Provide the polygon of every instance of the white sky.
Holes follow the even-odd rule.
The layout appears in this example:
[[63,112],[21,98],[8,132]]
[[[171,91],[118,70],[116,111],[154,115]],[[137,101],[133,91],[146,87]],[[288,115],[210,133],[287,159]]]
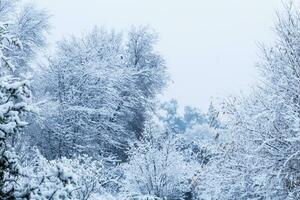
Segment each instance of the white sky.
[[160,34],[160,41],[157,48],[165,58],[173,81],[164,94],[164,99],[174,98],[178,100],[181,105],[194,105],[206,110],[212,97],[222,97],[232,94],[237,94],[241,91],[249,91],[249,86],[254,83],[257,77],[255,64],[258,60],[258,52],[257,42],[263,42],[270,43],[274,37],[272,30],[276,16],[276,10],[281,8],[281,0],[151,0],[35,0],[38,4],[47,9],[51,15],[52,34],[49,38],[50,43],[72,34],[79,35],[88,31],[96,25],[119,30],[126,30],[132,25],[150,25]]

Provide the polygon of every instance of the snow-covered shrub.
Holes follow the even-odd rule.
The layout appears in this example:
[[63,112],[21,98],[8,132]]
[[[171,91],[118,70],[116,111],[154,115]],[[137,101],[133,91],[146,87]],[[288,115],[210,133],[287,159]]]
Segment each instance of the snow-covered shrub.
[[97,194],[102,194],[107,192],[105,186],[109,184],[113,181],[112,169],[107,169],[105,165],[104,166],[104,161],[100,159],[96,160],[90,157],[86,156],[79,156],[72,159],[68,159],[64,158],[50,162],[60,163],[68,167],[69,170],[75,175],[75,179],[77,188],[76,192],[75,192],[78,199],[83,200],[93,199],[98,200],[94,196]]
[[193,175],[194,169],[191,163],[187,163],[182,153],[179,150],[179,140],[174,136],[169,135],[168,133],[164,132],[162,128],[148,123],[145,129],[143,140],[134,144],[129,152],[130,156],[128,163],[123,164],[122,169],[123,167],[125,178],[123,182],[124,192],[133,199],[144,199],[138,196],[148,195],[154,198],[161,198],[172,199],[181,198],[185,192],[189,191],[189,182]]
[[201,124],[195,125],[186,130],[186,131],[182,136],[181,146],[183,153],[184,151],[185,159],[189,162],[196,162],[195,168],[195,173],[191,181],[190,188],[193,195],[193,199],[197,199],[199,192],[202,192],[202,188],[204,184],[203,181],[203,176],[206,176],[205,172],[207,168],[210,168],[211,164],[214,160],[218,159],[223,150],[223,146],[227,143],[228,139],[228,129],[217,128],[213,127],[206,123],[207,124]]
[[69,166],[64,165],[64,163],[60,162],[50,162],[41,156],[36,158],[36,161],[33,166],[27,166],[22,169],[22,176],[19,181],[19,187],[23,189],[23,193],[18,196],[34,200],[59,199],[76,199],[76,192],[78,188],[76,181],[76,177],[74,173],[70,170]]
[[31,158],[26,158],[27,162],[22,165],[21,175],[19,182],[19,187],[25,189],[23,196],[27,195],[31,199],[50,199],[51,196],[54,199],[67,199],[90,200],[97,200],[97,195],[102,195],[106,193],[105,185],[112,181],[112,177],[111,172],[107,170],[102,160],[94,160],[87,156],[79,156],[72,159],[63,158],[49,161],[36,151],[31,151]]

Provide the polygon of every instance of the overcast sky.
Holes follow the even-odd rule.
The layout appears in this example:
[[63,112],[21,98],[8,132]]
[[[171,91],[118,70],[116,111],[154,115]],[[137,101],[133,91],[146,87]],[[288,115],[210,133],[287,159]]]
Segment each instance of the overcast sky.
[[178,100],[181,105],[194,105],[206,110],[212,97],[221,97],[231,94],[237,94],[241,91],[248,91],[251,84],[255,83],[257,76],[255,65],[258,60],[258,50],[257,43],[261,42],[270,43],[274,38],[272,27],[276,18],[276,11],[282,7],[281,0],[153,0],[36,0],[37,3],[48,10],[52,16],[51,21],[52,28],[49,40],[53,42],[71,34],[79,35],[91,29],[96,25],[119,30],[126,30],[132,25],[150,25],[159,33],[160,39],[158,49],[167,61],[167,65],[173,81],[164,94],[164,99],[174,98]]

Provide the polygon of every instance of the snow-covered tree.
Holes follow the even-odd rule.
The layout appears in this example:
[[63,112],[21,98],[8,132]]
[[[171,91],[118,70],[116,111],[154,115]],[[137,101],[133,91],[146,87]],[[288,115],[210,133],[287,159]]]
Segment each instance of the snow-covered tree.
[[21,198],[23,193],[23,188],[18,188],[16,183],[20,175],[20,170],[18,162],[18,159],[12,146],[14,141],[13,138],[17,137],[19,131],[23,129],[27,124],[23,119],[25,114],[30,111],[29,102],[31,95],[27,82],[18,77],[12,75],[19,66],[15,61],[15,54],[18,53],[23,52],[25,47],[22,44],[20,40],[12,30],[12,28],[15,24],[13,22],[9,23],[1,20],[9,20],[14,12],[15,6],[16,6],[14,1],[4,1],[6,0],[0,2],[0,13],[1,17],[0,26],[0,65],[1,69],[0,74],[0,199],[12,199]]
[[162,56],[155,50],[155,46],[158,41],[158,35],[152,30],[146,26],[141,26],[137,27],[132,27],[128,34],[127,39],[125,50],[126,66],[131,69],[136,73],[133,78],[136,91],[139,91],[138,96],[138,101],[132,109],[133,113],[128,121],[127,126],[128,131],[133,132],[137,139],[141,139],[144,127],[145,120],[147,119],[147,112],[154,109],[155,101],[153,101],[157,95],[162,92],[168,81],[168,76],[166,70],[165,62]]
[[35,4],[31,3],[27,3],[20,8],[16,15],[14,20],[15,22],[11,27],[11,32],[19,39],[22,44],[22,51],[18,51],[17,48],[10,52],[10,56],[14,65],[17,67],[14,73],[19,74],[26,73],[34,71],[34,67],[35,65],[33,61],[40,55],[46,45],[46,39],[47,33],[49,29],[49,25],[48,20],[49,16],[45,10],[38,8]]
[[[35,136],[35,142],[41,147],[41,152],[51,158],[65,156],[69,157],[76,153],[87,153],[93,156],[103,154],[116,155],[123,159],[126,157],[125,152],[129,141],[140,138],[145,112],[152,105],[151,101],[164,85],[165,80],[159,80],[164,78],[165,70],[159,55],[154,53],[152,35],[145,30],[136,32],[130,31],[128,45],[124,45],[122,35],[113,31],[107,31],[103,29],[95,28],[94,30],[81,38],[72,37],[58,43],[57,51],[49,63],[48,67],[39,74],[40,78],[35,82],[36,90],[40,91],[38,100],[45,102],[40,106],[42,115],[40,126],[40,134]],[[132,63],[135,56],[138,60]],[[138,48],[134,52],[131,48]],[[136,52],[139,55],[131,55]]]
[[[10,139],[18,134],[18,133],[27,123],[20,118],[29,110],[27,100],[30,96],[30,93],[25,82],[13,77],[9,76],[2,76],[0,79],[0,111],[0,117],[1,121],[0,126],[0,199],[14,199],[16,194],[15,193],[15,182],[19,174],[19,168],[16,155],[10,143]],[[7,62],[2,60],[2,67],[4,67],[3,62]]]
[[228,126],[232,135],[232,142],[227,145],[224,149],[223,154],[212,162],[204,172],[206,178],[203,181],[206,192],[199,193],[218,199],[299,199],[300,195],[299,172],[299,103],[299,85],[300,81],[299,72],[300,72],[299,61],[300,16],[299,11],[292,5],[287,5],[285,15],[279,15],[279,21],[276,27],[276,32],[278,37],[272,48],[267,47],[263,48],[264,58],[259,65],[262,73],[262,83],[250,96],[239,98],[231,98],[225,102],[225,110],[229,118],[229,122]]
[[26,82],[20,81],[20,80],[9,75],[9,71],[13,71],[14,67],[11,63],[10,57],[6,53],[7,49],[11,46],[16,46],[21,47],[19,41],[13,36],[12,36],[8,30],[8,25],[3,22],[0,25],[0,64],[1,68],[0,89],[0,116],[1,120],[0,125],[0,199],[13,199],[15,194],[14,193],[14,182],[18,175],[19,171],[15,155],[13,150],[9,143],[9,139],[17,134],[19,130],[27,124],[21,120],[21,116],[27,111],[27,105],[26,101],[29,97],[30,93],[27,89]]
[[[49,68],[44,71],[41,78],[37,83],[38,88],[41,92],[41,100],[48,100],[41,107],[44,120],[41,124],[41,134],[38,139],[42,139],[48,142],[46,147],[47,153],[55,157],[67,156],[69,157],[78,152],[101,154],[107,146],[113,144],[118,147],[122,146],[121,136],[127,134],[124,130],[122,123],[115,119],[119,114],[117,107],[122,102],[120,86],[126,92],[126,83],[130,81],[128,72],[122,64],[121,35],[116,33],[96,29],[83,38],[72,38],[61,41],[58,45],[57,53],[50,61]],[[130,102],[134,103],[135,100],[129,98]]]

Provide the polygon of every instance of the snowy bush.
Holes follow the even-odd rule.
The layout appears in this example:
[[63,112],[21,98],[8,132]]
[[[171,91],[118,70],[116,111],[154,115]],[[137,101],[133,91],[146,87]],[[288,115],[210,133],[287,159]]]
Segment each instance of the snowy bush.
[[22,165],[21,175],[18,185],[19,188],[24,188],[25,190],[22,195],[23,196],[27,195],[31,199],[52,199],[66,199],[91,200],[98,199],[94,196],[102,195],[107,193],[105,185],[113,181],[112,171],[105,168],[103,160],[95,160],[87,156],[81,156],[71,159],[63,158],[50,161],[46,159],[36,150],[31,152],[31,158],[26,158],[27,162]]
[[146,136],[142,141],[135,143],[130,150],[130,157],[128,163],[123,164],[125,178],[123,185],[125,193],[132,196],[148,195],[152,195],[153,197],[171,199],[181,198],[185,192],[189,191],[189,182],[193,175],[194,169],[191,163],[187,163],[182,153],[179,150],[178,139],[163,132],[161,128],[156,127],[153,125],[147,124],[144,135]]

